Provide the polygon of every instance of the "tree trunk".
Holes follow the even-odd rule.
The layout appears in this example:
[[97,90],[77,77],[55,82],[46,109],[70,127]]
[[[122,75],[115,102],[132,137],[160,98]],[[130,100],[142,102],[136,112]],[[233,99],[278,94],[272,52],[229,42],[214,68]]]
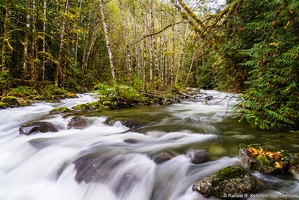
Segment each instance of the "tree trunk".
[[133,80],[133,76],[132,61],[130,48],[129,43],[129,35],[128,31],[127,26],[125,15],[123,1],[121,0],[119,0],[121,13],[123,26],[124,35],[125,39],[126,53],[126,65],[128,66],[129,78],[130,85],[132,86],[134,85]]
[[[172,50],[170,69],[170,85],[172,91],[174,88],[174,71],[175,55],[175,27],[173,24],[172,29]],[[172,23],[176,22],[175,21],[175,13],[173,13],[172,18]]]
[[[143,68],[143,91],[146,92],[147,92],[147,42],[145,38],[143,41],[143,64],[142,62]],[[147,18],[145,12],[144,14],[145,6],[143,0],[140,0],[141,9],[142,27],[142,33],[144,38],[146,35],[146,24]]]
[[153,56],[153,63],[154,69],[153,67],[154,72],[153,77],[154,82],[153,83],[153,87],[158,90],[159,88],[160,81],[159,80],[159,66],[157,52],[157,38],[155,33],[154,35],[155,30],[154,13],[154,7],[153,0],[150,0],[150,13],[151,21],[150,19],[151,34],[153,34],[153,36],[151,36],[152,40]]
[[69,0],[66,0],[65,5],[65,9],[64,14],[65,14],[62,20],[63,20],[62,22],[60,38],[60,42],[58,54],[57,59],[57,63],[56,67],[54,80],[55,86],[58,86],[59,84],[59,76],[61,73],[61,68],[62,56],[64,45],[65,32],[66,26],[66,19],[65,15],[67,15],[69,10]]
[[24,43],[23,56],[23,79],[27,79],[28,77],[28,63],[29,59],[28,50],[29,40],[30,22],[31,15],[30,13],[31,7],[30,2],[31,2],[30,0],[26,0],[26,9],[27,13],[26,18],[26,23],[25,27],[24,40],[23,45]]
[[91,35],[89,39],[90,40],[86,39],[85,44],[86,47],[84,51],[82,65],[82,76],[84,79],[84,73],[86,70],[87,69],[90,56],[93,49],[98,35],[97,36],[97,31],[99,27],[98,19],[98,15],[96,12],[95,20],[93,24],[91,26],[91,12],[89,12],[88,22],[87,29],[90,30],[91,34]]
[[6,48],[9,44],[8,26],[9,22],[9,10],[10,2],[11,1],[7,0],[5,2],[5,16],[3,28],[3,36],[2,45],[1,56],[2,54],[1,61],[1,72],[3,72],[7,69],[6,62],[6,53],[7,49]]
[[106,21],[106,18],[105,13],[103,0],[99,0],[100,6],[100,8],[102,20],[106,42],[107,51],[108,51],[110,65],[112,77],[113,77],[114,81],[118,81],[116,70],[113,59],[112,49],[110,44],[110,40],[108,28]]
[[32,38],[33,36],[31,47],[32,56],[31,67],[31,80],[32,80],[35,85],[38,79],[38,71],[37,67],[38,63],[38,37],[37,24],[38,12],[36,2],[37,1],[33,0],[32,3]]
[[[47,2],[48,1],[44,0],[43,5],[43,18],[44,16],[43,23],[43,33],[47,32],[46,31],[46,27],[47,11]],[[47,58],[43,57],[42,64],[42,79],[44,82],[45,78],[45,69],[46,59]],[[43,52],[46,52],[46,41],[44,37],[42,46]]]

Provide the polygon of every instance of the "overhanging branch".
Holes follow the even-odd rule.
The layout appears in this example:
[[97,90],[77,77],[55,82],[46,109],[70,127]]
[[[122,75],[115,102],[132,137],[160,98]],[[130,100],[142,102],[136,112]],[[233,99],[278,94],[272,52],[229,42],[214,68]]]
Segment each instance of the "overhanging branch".
[[146,38],[156,35],[173,26],[176,25],[186,23],[190,23],[186,21],[185,22],[181,22],[173,23],[168,25],[162,29],[158,31],[151,34],[144,35],[142,38],[136,41],[135,42],[130,44],[130,46],[135,44],[145,39]]

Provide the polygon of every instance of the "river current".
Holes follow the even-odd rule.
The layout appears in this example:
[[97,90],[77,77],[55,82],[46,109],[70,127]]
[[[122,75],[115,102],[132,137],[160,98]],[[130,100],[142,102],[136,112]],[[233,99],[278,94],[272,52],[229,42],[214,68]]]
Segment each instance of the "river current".
[[[91,94],[79,94],[78,98],[62,100],[58,103],[50,103],[40,102],[27,107],[9,108],[0,111],[0,200],[169,200],[192,200],[209,199],[192,190],[192,185],[197,181],[225,167],[233,165],[239,165],[238,148],[240,144],[251,144],[266,145],[287,150],[296,161],[299,151],[299,139],[285,130],[260,131],[243,122],[229,119],[228,115],[233,106],[238,102],[237,96],[232,94],[220,93],[216,91],[203,91],[205,96],[213,96],[213,100],[205,101],[204,97],[195,102],[188,101],[167,106],[154,106],[102,112],[93,112],[79,113],[89,118],[91,125],[84,129],[67,129],[67,124],[73,116],[52,115],[48,112],[54,108],[64,106],[70,108],[79,104],[95,101],[95,97]],[[286,199],[295,199],[291,195],[299,195],[299,184],[298,177],[290,175],[278,176],[272,176],[256,173],[252,174],[260,180],[262,186],[256,193],[247,199],[275,199],[282,197]],[[62,129],[57,132],[43,133],[27,136],[19,134],[19,127],[31,121],[43,121],[50,122]],[[206,150],[210,155],[210,161],[200,164],[193,164],[187,153],[199,149]],[[167,161],[160,163],[154,162],[154,157],[164,151],[173,151],[178,155]],[[126,120],[140,121],[141,125],[131,130],[122,123]]]

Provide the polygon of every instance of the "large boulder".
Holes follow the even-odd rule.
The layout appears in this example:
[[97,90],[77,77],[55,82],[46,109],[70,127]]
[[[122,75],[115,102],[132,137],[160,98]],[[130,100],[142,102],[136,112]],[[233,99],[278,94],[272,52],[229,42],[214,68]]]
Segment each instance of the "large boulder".
[[198,164],[206,162],[210,160],[210,157],[207,151],[203,150],[195,150],[190,152],[186,155],[189,157],[190,157],[192,163],[194,164]]
[[282,150],[279,151],[262,147],[257,147],[247,146],[249,147],[244,147],[239,149],[239,154],[241,162],[241,165],[245,168],[252,171],[256,171],[268,174],[279,173],[284,173],[288,172],[290,165],[290,156]]
[[89,126],[90,124],[89,120],[86,117],[82,116],[75,116],[77,117],[73,117],[70,121],[67,126],[68,129],[83,129]]
[[20,127],[19,129],[19,133],[21,134],[30,135],[38,133],[54,132],[58,132],[58,130],[52,123],[48,122],[31,122],[26,124],[25,124]]
[[207,197],[213,196],[219,198],[226,198],[230,199],[246,197],[247,194],[251,193],[255,190],[256,186],[256,180],[247,170],[240,166],[230,166],[221,170],[220,170],[214,174],[203,179],[199,181],[193,185],[193,191],[197,191]]

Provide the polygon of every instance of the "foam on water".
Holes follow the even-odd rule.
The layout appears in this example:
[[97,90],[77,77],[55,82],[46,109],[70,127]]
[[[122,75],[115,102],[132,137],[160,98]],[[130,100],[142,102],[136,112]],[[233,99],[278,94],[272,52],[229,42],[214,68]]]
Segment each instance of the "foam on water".
[[[227,166],[239,164],[238,158],[221,157],[220,159],[200,164],[193,164],[188,156],[184,154],[175,157],[161,164],[156,164],[151,156],[166,150],[183,148],[187,145],[197,144],[198,145],[217,140],[219,132],[211,122],[218,122],[227,112],[227,103],[234,103],[232,99],[228,102],[223,101],[218,105],[212,105],[213,101],[217,103],[227,95],[211,90],[209,94],[214,95],[214,100],[210,101],[210,106],[204,105],[204,102],[183,103],[161,108],[161,112],[169,111],[171,119],[166,118],[147,127],[147,131],[130,130],[119,121],[111,125],[106,125],[107,116],[87,117],[92,124],[84,129],[67,129],[67,125],[71,118],[58,115],[48,115],[49,111],[56,107],[65,106],[70,108],[78,104],[94,101],[94,96],[84,94],[75,99],[66,99],[59,103],[38,103],[31,106],[1,110],[0,117],[0,200],[96,200],[100,199],[111,200],[194,200],[206,198],[192,191],[192,185],[198,180]],[[21,125],[30,121],[48,121],[63,128],[58,132],[37,134],[29,136],[19,135],[18,130]],[[160,126],[171,126],[176,120],[190,123],[185,129],[174,131],[159,130]],[[187,127],[192,125],[199,126],[201,131],[193,131]],[[291,188],[293,193],[298,192],[298,184]]]

